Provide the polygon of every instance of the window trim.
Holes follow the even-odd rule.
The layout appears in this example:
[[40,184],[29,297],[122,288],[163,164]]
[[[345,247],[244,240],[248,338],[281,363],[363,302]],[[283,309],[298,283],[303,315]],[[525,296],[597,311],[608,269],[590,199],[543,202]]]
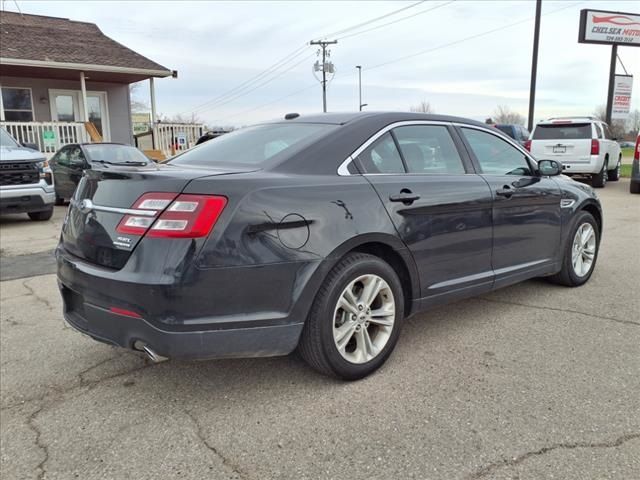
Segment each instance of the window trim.
[[[413,176],[438,175],[473,175],[477,174],[477,169],[469,153],[463,140],[455,129],[457,127],[469,127],[494,134],[489,129],[471,124],[467,124],[462,122],[450,122],[434,120],[406,120],[392,123],[379,130],[363,143],[338,166],[337,173],[340,176],[352,176],[356,175],[365,176],[394,175],[409,175]],[[350,164],[354,164],[358,156],[367,148],[381,136],[397,127],[406,126],[418,126],[425,125],[442,126],[446,127],[457,149],[459,149],[458,143],[462,142],[465,152],[459,152],[465,170],[465,174],[435,173],[414,173],[406,172],[402,174],[372,173],[351,173],[348,169]],[[529,156],[523,148],[512,139],[508,142],[517,147],[529,158]],[[469,160],[469,165],[465,160],[465,155]],[[452,131],[449,127],[453,127]]]
[[[529,165],[531,171],[531,175],[522,175],[534,177],[538,171],[537,162],[520,144],[511,139],[497,134],[488,129],[478,127],[474,125],[462,124],[456,124],[457,129],[468,128],[478,130],[489,134],[511,145],[521,152]],[[463,132],[460,130],[459,135],[464,144],[473,163],[477,173],[479,175],[494,177],[506,176],[506,174],[500,174],[486,173],[482,172],[482,168],[480,163]]]
[[31,114],[32,120],[26,122],[22,121],[17,121],[24,123],[35,122],[35,112],[33,100],[33,91],[32,87],[14,86],[10,86],[2,85],[0,88],[0,97],[2,94],[2,90],[6,89],[21,90],[28,90],[30,95],[31,110],[21,109],[7,109],[4,103],[4,101],[0,101],[0,105],[2,108],[2,116],[5,121],[13,121],[11,120],[6,120],[6,112],[25,112],[29,111]]

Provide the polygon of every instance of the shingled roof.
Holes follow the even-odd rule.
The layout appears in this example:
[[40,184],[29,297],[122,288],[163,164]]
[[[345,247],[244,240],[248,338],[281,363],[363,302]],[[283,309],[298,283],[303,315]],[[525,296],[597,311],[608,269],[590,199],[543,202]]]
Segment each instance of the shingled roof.
[[93,23],[74,21],[69,19],[25,14],[3,11],[0,14],[0,56],[3,64],[18,63],[11,60],[30,61],[40,66],[43,62],[79,65],[88,65],[121,68],[145,70],[156,73],[150,76],[170,76],[172,71],[108,37]]

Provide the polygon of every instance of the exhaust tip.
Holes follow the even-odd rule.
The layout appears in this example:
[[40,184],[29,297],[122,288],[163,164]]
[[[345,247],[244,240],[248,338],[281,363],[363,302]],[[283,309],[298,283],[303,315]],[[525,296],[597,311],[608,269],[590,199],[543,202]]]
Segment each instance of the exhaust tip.
[[160,363],[168,360],[168,357],[164,357],[153,350],[150,346],[139,341],[135,341],[134,348],[145,353],[150,360],[155,363]]

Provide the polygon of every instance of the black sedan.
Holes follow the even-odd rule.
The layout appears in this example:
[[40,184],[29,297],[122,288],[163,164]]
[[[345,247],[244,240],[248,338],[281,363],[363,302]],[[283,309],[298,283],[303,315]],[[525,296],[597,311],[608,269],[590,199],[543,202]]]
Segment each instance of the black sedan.
[[72,200],[57,249],[58,277],[68,323],[100,341],[146,352],[153,359],[285,355],[297,348],[304,359],[318,371],[346,379],[358,379],[378,369],[392,352],[406,318],[431,307],[510,285],[530,278],[545,276],[562,285],[579,286],[589,279],[595,267],[602,228],[602,208],[591,188],[561,175],[562,166],[554,160],[534,160],[526,150],[495,128],[463,118],[407,113],[287,115],[284,120],[248,127],[211,140],[162,164],[96,166],[85,173]]
[[50,160],[50,164],[53,171],[55,182],[56,204],[61,205],[65,199],[71,199],[84,170],[92,168],[93,163],[112,165],[121,164],[144,166],[152,162],[139,150],[131,146],[115,143],[82,143],[80,144],[69,144],[60,149]]

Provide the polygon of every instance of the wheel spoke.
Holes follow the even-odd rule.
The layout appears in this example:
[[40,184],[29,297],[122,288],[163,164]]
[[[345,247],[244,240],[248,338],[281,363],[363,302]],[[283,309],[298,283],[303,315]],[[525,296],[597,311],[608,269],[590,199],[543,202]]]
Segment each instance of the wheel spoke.
[[583,247],[586,246],[591,237],[593,231],[591,227],[587,225],[585,225],[582,231],[581,236],[581,242]]
[[364,303],[366,306],[370,306],[380,291],[382,287],[382,280],[378,277],[372,277],[367,280],[364,286],[363,290],[360,296],[360,302]]
[[578,255],[575,266],[576,272],[577,273],[581,276],[583,275],[583,264],[582,255]]
[[371,339],[368,332],[366,328],[362,328],[356,332],[356,336],[357,348],[359,353],[360,361],[365,362],[369,360],[375,356],[374,349]]
[[384,326],[393,326],[393,318],[395,315],[395,310],[392,305],[388,305],[376,310],[371,311],[370,322],[376,324]]
[[338,307],[352,314],[358,315],[358,310],[356,304],[350,300],[354,298],[353,294],[350,290],[346,290],[340,298],[338,303]]
[[355,331],[355,324],[347,320],[343,325],[334,330],[334,338],[339,350],[343,350],[349,342]]

